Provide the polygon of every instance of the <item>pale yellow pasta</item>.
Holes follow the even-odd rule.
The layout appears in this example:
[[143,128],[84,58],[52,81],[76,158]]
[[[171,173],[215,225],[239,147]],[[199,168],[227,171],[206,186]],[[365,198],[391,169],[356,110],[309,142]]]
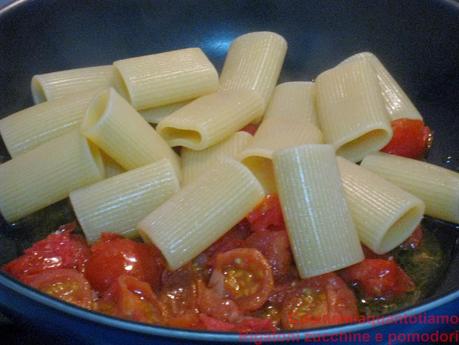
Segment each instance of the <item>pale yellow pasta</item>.
[[261,115],[263,110],[263,103],[260,97],[250,90],[231,90],[227,91],[221,91],[208,95],[199,98],[186,105],[164,119],[158,124],[157,129],[158,133],[167,141],[170,146],[182,146],[196,150],[203,150],[225,139]]
[[273,32],[253,32],[238,37],[232,42],[227,55],[220,78],[220,90],[251,90],[256,92],[264,101],[264,108],[268,104],[277,81],[283,64],[287,49],[287,43],[283,37]]
[[262,184],[267,193],[276,193],[276,187],[273,172],[272,159],[272,155],[274,151],[286,148],[308,144],[319,144],[323,142],[322,134],[317,125],[317,118],[314,106],[314,90],[313,83],[303,82],[283,83],[276,87],[271,101],[265,114],[263,121],[255,134],[254,139],[248,147],[243,150],[240,156],[241,161],[253,172]]
[[301,278],[306,278],[334,271],[354,264],[364,259],[362,249],[344,195],[333,147],[329,145],[316,145],[312,144],[276,151],[273,156],[274,171],[282,209],[296,266]]
[[99,89],[114,86],[114,70],[112,66],[100,66],[80,68],[42,74],[33,76],[31,83],[31,89],[33,98],[35,103],[39,103],[54,100],[73,95],[77,93],[93,90],[94,92]]
[[0,133],[11,156],[15,157],[34,148],[39,145],[54,138],[58,137],[80,126],[81,122],[89,103],[94,96],[93,91],[87,91],[58,99],[38,104],[15,113],[4,118],[0,119]]
[[115,79],[117,91],[127,99],[135,109],[142,110],[192,99],[216,91],[218,87],[218,72],[200,48],[189,48],[156,54],[131,58],[114,62],[115,72]]
[[377,57],[373,54],[369,52],[364,52],[352,56],[344,61],[342,62],[344,63],[358,59],[365,59],[369,60],[375,71],[380,85],[382,96],[384,97],[386,109],[392,120],[403,118],[406,118],[419,120],[423,120],[421,115],[404,91]]
[[47,142],[19,156],[0,165],[0,210],[3,216],[8,222],[12,222],[68,197],[70,192],[76,189],[96,182],[104,178],[104,167],[99,150],[80,134],[77,129],[64,135]]
[[264,115],[264,119],[278,116],[292,120],[296,120],[305,121],[316,126],[319,126],[315,106],[315,101],[316,95],[315,84],[311,82],[296,81],[282,83],[276,86],[269,104]]
[[430,216],[455,223],[459,223],[459,173],[425,162],[383,153],[378,153],[369,155],[362,161],[362,166],[372,171],[387,180],[395,184],[401,188],[423,200],[426,206],[425,213]]
[[128,170],[143,166],[164,158],[169,159],[180,177],[179,158],[167,144],[143,118],[140,114],[133,109],[114,89],[107,89],[98,94],[89,106],[83,121],[81,129],[82,133],[92,141],[108,155],[124,168]]
[[392,130],[389,116],[387,112],[376,75],[369,61],[360,58],[321,73],[316,80],[317,100],[317,106],[319,121],[326,142],[334,146],[337,154],[355,162],[360,160],[369,153],[377,151],[386,145],[392,139]]
[[243,131],[239,131],[230,136],[229,138],[219,143],[204,150],[198,151],[186,148],[183,148],[181,152],[181,158],[183,177],[183,183],[184,185],[188,184],[200,176],[206,171],[216,164],[218,159],[225,158],[237,158],[239,153],[250,143],[253,138],[251,134]]
[[106,178],[109,178],[120,174],[125,172],[126,170],[110,157],[102,152],[102,156],[104,164]]
[[227,159],[212,168],[193,182],[174,195],[139,223],[138,228],[140,233],[144,240],[153,242],[161,251],[171,269],[177,269],[190,261],[229,230],[251,211],[264,197],[263,189],[254,176],[241,164],[234,160]]
[[148,109],[144,110],[140,110],[139,113],[146,121],[152,124],[157,124],[163,119],[177,110],[181,108],[190,101],[186,101],[184,102],[180,102]]
[[425,207],[423,201],[382,178],[370,171],[338,156],[338,164],[347,201],[350,210],[361,241],[374,252],[378,254],[384,254],[398,246],[411,235],[422,219]]
[[132,236],[136,231],[136,224],[179,190],[179,182],[176,176],[174,169],[169,160],[164,159],[154,163],[138,168],[74,191],[70,193],[70,200],[80,225],[88,241],[92,242],[98,239],[103,231],[107,231]]

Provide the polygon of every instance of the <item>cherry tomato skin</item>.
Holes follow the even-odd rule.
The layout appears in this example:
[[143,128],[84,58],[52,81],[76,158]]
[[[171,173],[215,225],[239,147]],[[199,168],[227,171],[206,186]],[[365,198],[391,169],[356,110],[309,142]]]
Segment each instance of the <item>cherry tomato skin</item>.
[[214,266],[215,262],[216,256],[221,253],[244,246],[244,240],[249,236],[250,232],[250,223],[246,220],[248,219],[244,219],[240,222],[214,243],[209,247],[202,253],[200,255],[200,261],[209,266]]
[[272,305],[279,308],[281,307],[283,303],[287,296],[288,296],[296,290],[301,282],[302,281],[298,278],[299,279],[292,279],[291,281],[285,282],[278,284],[275,285],[272,292],[268,298],[268,302]]
[[175,271],[164,270],[162,274],[161,283],[161,289],[159,295],[159,299],[167,309],[168,319],[168,325],[173,327],[184,328],[195,328],[199,322],[198,297],[198,282],[200,279],[200,274],[194,270],[192,265],[189,264]]
[[273,288],[274,282],[271,267],[263,255],[258,250],[250,248],[238,248],[218,255],[216,259],[216,264],[209,282],[210,286],[219,293],[223,293],[236,303],[241,310],[246,311],[251,311],[260,308],[267,300]]
[[238,320],[243,316],[242,312],[239,308],[235,302],[225,296],[214,290],[207,287],[202,281],[198,281],[198,300],[197,300],[199,311],[219,320],[228,322],[232,322]]
[[37,273],[39,274],[30,275],[25,278],[28,285],[63,301],[74,304],[87,309],[93,309],[94,303],[94,298],[95,294],[91,288],[89,283],[81,273],[74,269],[54,269]]
[[271,332],[275,331],[271,321],[266,319],[257,318],[251,317],[244,317],[239,321],[235,323],[228,322],[217,319],[209,316],[205,314],[200,314],[199,317],[205,329],[210,331],[219,332],[227,332],[250,333],[267,332]]
[[25,250],[23,255],[10,262],[3,266],[3,270],[20,280],[24,280],[28,275],[35,274],[52,269],[72,268],[82,272],[85,270],[85,266],[90,256],[90,250],[83,237],[79,235],[72,234],[75,228],[75,224],[71,223],[60,227],[56,232],[49,235],[44,239],[37,242],[31,247]]
[[92,247],[92,254],[87,263],[85,274],[92,287],[101,293],[105,292],[118,277],[124,274],[128,274],[148,283],[155,289],[159,286],[161,274],[164,267],[164,262],[159,250],[151,245],[140,243],[127,239],[114,237],[109,239],[104,237]]
[[281,318],[282,326],[286,329],[300,329],[337,324],[358,320],[358,314],[357,301],[352,291],[347,287],[345,283],[340,277],[333,273],[329,273],[323,275],[303,280],[299,282],[297,287],[285,297],[282,305]]
[[406,292],[414,290],[415,286],[413,282],[409,277],[397,264],[394,260],[378,259],[365,259],[365,260],[357,264],[344,269],[340,271],[340,275],[344,280],[350,284],[358,284],[366,297],[384,297],[388,298],[399,295]]
[[429,147],[431,139],[431,130],[426,126],[422,120],[404,119],[398,119],[393,121],[392,122],[393,136],[391,140],[381,151],[392,154],[416,159],[420,159],[424,157]]
[[255,232],[246,239],[245,246],[259,250],[267,260],[271,267],[275,281],[280,281],[288,276],[290,267],[293,263],[292,254],[290,250],[289,240],[286,231],[266,231],[262,232]]
[[257,231],[276,230],[284,230],[285,226],[280,203],[278,196],[273,194],[271,194],[266,196],[260,204],[251,212],[248,214],[247,218],[251,226],[252,231],[257,232]]
[[197,283],[199,279],[198,275],[193,270],[190,264],[189,264],[175,271],[164,270],[162,274],[161,281],[160,299],[168,308],[171,314],[177,315],[189,310],[196,310],[197,308],[196,302],[197,298]]
[[241,129],[241,131],[244,131],[252,135],[256,135],[255,134],[259,126],[255,124],[248,124],[248,125]]
[[198,315],[203,325],[203,328],[210,331],[219,332],[230,332],[235,331],[236,327],[234,323],[232,323],[225,321],[220,320],[216,318],[211,317],[205,314],[202,313]]
[[165,324],[167,315],[166,309],[152,290],[149,284],[138,280],[136,277],[124,274],[117,278],[103,296],[99,304],[99,311],[114,316],[144,323],[159,324]]

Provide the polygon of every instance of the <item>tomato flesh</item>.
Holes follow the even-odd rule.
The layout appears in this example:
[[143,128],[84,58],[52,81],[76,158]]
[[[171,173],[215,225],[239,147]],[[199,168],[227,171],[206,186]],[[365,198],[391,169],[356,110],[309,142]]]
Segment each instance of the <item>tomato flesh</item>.
[[255,232],[246,239],[245,246],[259,250],[267,260],[272,270],[275,281],[280,281],[288,277],[290,268],[293,263],[293,260],[288,237],[286,231],[266,231],[264,232]]
[[91,288],[89,283],[81,273],[74,269],[54,269],[52,270],[44,271],[34,275],[30,275],[25,278],[27,284],[47,294],[66,302],[74,304],[87,309],[93,309],[94,299],[94,293]]
[[167,316],[166,309],[152,290],[149,284],[141,281],[135,277],[124,274],[117,278],[106,292],[99,303],[99,311],[118,317],[145,323],[158,324],[163,324]]
[[31,247],[25,250],[23,255],[10,262],[3,266],[4,270],[16,278],[20,280],[24,281],[28,275],[36,274],[51,269],[61,269],[66,268],[71,269],[75,269],[81,272],[85,271],[85,266],[90,256],[90,250],[83,237],[72,233],[76,227],[75,223],[71,223],[60,227],[56,232],[49,235],[44,239],[37,242]]
[[255,134],[258,128],[258,125],[254,124],[248,124],[248,125],[241,129],[241,131],[244,131],[252,135],[256,135]]
[[117,278],[124,274],[130,275],[150,284],[155,289],[159,286],[161,274],[164,267],[164,261],[158,249],[152,246],[116,236],[109,235],[105,235],[91,248],[92,254],[87,263],[85,275],[93,288],[102,293],[106,291]]
[[216,292],[227,294],[233,301],[235,301],[241,310],[246,311],[256,310],[266,302],[273,287],[273,277],[270,265],[262,254],[258,250],[249,248],[238,248],[218,255],[216,259],[216,265],[209,282]]
[[340,277],[333,273],[329,273],[323,275],[307,279],[300,281],[294,290],[286,295],[282,304],[281,319],[282,326],[286,329],[300,329],[350,322],[358,319],[358,311],[356,298],[351,290],[347,287],[345,283]]
[[242,312],[236,303],[219,292],[209,288],[201,281],[198,281],[198,301],[197,299],[198,307],[200,312],[222,321],[231,322],[238,321],[242,316]]
[[198,292],[197,284],[200,278],[197,272],[193,268],[191,264],[189,264],[175,271],[164,270],[162,274],[161,283],[161,290],[159,296],[160,300],[167,310],[168,318],[168,323],[170,326],[184,328],[195,328],[199,321],[199,312],[197,304]]
[[228,322],[213,318],[205,314],[200,314],[199,317],[205,329],[208,330],[218,332],[236,332],[241,333],[270,332],[275,331],[274,327],[270,321],[266,319],[251,317],[246,317],[239,321],[235,323]]
[[364,295],[369,298],[380,297],[390,298],[415,289],[415,285],[409,276],[393,260],[379,259],[367,259],[357,264],[344,269],[340,271],[340,275],[347,283],[356,285],[361,288]]
[[392,154],[416,159],[420,159],[424,157],[432,141],[432,135],[429,127],[425,126],[423,120],[403,119],[398,119],[391,122],[393,132],[393,136],[391,140],[381,151]]
[[257,231],[278,230],[284,230],[285,226],[280,203],[278,196],[273,194],[271,194],[266,196],[257,208],[248,214],[247,218],[251,226],[252,231],[257,232]]
[[201,264],[211,266],[215,266],[215,260],[218,254],[234,249],[239,248],[244,246],[245,240],[250,234],[250,223],[246,220],[248,219],[244,219],[240,222],[214,243],[202,253],[199,255],[198,260]]

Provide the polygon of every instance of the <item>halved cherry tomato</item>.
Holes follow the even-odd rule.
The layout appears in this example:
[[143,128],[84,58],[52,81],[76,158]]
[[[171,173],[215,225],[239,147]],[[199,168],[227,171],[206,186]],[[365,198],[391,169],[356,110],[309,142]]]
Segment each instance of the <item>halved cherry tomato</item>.
[[164,267],[164,261],[158,249],[151,245],[137,242],[123,238],[117,235],[103,234],[100,240],[91,247],[92,254],[87,263],[85,275],[93,288],[102,293],[107,290],[114,281],[120,276],[124,274],[134,276],[140,280],[149,283],[155,289],[159,287],[161,274]]
[[234,322],[241,319],[242,315],[243,315],[237,304],[233,301],[225,296],[219,291],[214,291],[214,289],[207,288],[205,284],[201,281],[198,281],[198,300],[197,300],[199,311],[219,320],[227,322]]
[[279,281],[287,277],[291,266],[293,262],[292,254],[291,254],[288,236],[286,231],[265,231],[261,232],[255,232],[246,239],[245,246],[259,250],[267,260],[271,267],[274,279]]
[[237,331],[241,333],[250,333],[271,332],[275,332],[276,330],[271,320],[265,318],[249,317],[245,317],[237,323]]
[[241,129],[241,131],[244,131],[252,135],[256,135],[255,134],[258,128],[258,125],[254,124],[248,124],[248,125]]
[[286,297],[296,290],[301,282],[301,280],[297,277],[284,282],[276,284],[273,289],[273,290],[268,298],[268,304],[280,308],[282,305]]
[[241,320],[235,323],[232,323],[213,318],[205,314],[200,314],[199,317],[205,329],[208,330],[218,332],[229,332],[248,333],[271,332],[276,331],[272,324],[269,320],[265,319],[250,317],[245,317]]
[[123,274],[117,278],[103,296],[98,306],[98,311],[118,317],[140,322],[155,324],[164,324],[167,317],[166,307],[160,301],[152,290],[149,284],[141,281],[133,276]]
[[31,247],[25,250],[23,255],[10,262],[3,266],[3,269],[10,274],[20,280],[24,280],[28,275],[35,274],[51,269],[71,268],[76,269],[81,272],[85,270],[85,265],[90,255],[90,250],[83,237],[79,235],[72,234],[75,228],[75,222],[61,226],[55,233],[50,234],[44,239],[37,242]]
[[391,140],[381,151],[392,154],[412,158],[419,159],[424,157],[432,141],[432,135],[429,127],[425,126],[422,120],[407,119],[398,119],[391,122],[393,132],[393,136]]
[[344,269],[339,272],[340,275],[347,283],[356,285],[361,288],[366,297],[384,297],[389,298],[415,289],[415,285],[411,279],[397,264],[394,260],[376,259],[367,259],[357,264]]
[[261,309],[259,309],[252,314],[255,317],[270,321],[273,328],[278,330],[282,328],[280,327],[281,319],[281,308],[267,302]]
[[329,273],[323,275],[303,280],[298,285],[294,291],[287,295],[282,304],[281,319],[282,324],[285,329],[300,329],[337,324],[358,320],[358,312],[356,299],[352,291],[347,287],[345,283],[340,277],[333,273]]
[[235,226],[219,239],[209,247],[205,251],[199,255],[198,261],[203,265],[214,266],[215,264],[215,259],[218,254],[223,253],[227,251],[241,247],[244,245],[244,240],[249,236],[250,232],[250,224],[245,218]]
[[184,328],[194,328],[199,322],[199,312],[197,303],[198,295],[197,283],[200,278],[199,274],[193,269],[191,264],[189,264],[175,271],[164,270],[162,274],[161,282],[161,289],[159,295],[160,300],[166,308],[168,313],[168,323],[170,326]]
[[87,309],[93,309],[94,298],[95,294],[92,290],[89,283],[81,273],[74,269],[54,269],[37,273],[39,274],[30,275],[25,278],[25,283],[43,292],[66,302],[74,304]]
[[204,327],[204,329],[217,332],[230,332],[235,330],[235,324],[217,319],[201,313],[199,317]]
[[264,257],[258,250],[250,248],[238,248],[218,255],[216,259],[216,264],[209,283],[213,290],[220,294],[227,296],[236,303],[241,310],[246,311],[256,310],[264,304],[268,298],[273,288],[273,277],[271,267]]
[[266,196],[260,204],[251,212],[248,214],[247,218],[251,226],[252,231],[257,232],[257,231],[276,230],[284,230],[285,226],[280,203],[279,199],[277,195],[270,194]]

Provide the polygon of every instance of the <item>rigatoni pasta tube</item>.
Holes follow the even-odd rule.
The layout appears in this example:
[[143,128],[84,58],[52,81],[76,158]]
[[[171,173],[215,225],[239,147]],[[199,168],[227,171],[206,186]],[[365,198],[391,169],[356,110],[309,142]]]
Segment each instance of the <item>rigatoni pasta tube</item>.
[[262,184],[267,193],[275,193],[276,189],[272,164],[272,155],[274,151],[305,144],[319,144],[323,142],[322,134],[317,125],[317,117],[314,105],[314,87],[313,83],[303,82],[282,83],[276,87],[271,101],[265,114],[263,121],[255,134],[254,139],[248,147],[243,150],[240,156],[241,161],[254,173]]
[[326,142],[334,146],[337,154],[355,162],[359,161],[369,153],[377,151],[386,145],[392,139],[392,130],[389,116],[387,112],[375,72],[368,60],[357,59],[340,65],[319,75],[316,81],[317,93],[317,101],[319,121]]
[[370,171],[338,156],[338,165],[347,201],[361,241],[374,252],[378,254],[384,254],[396,247],[408,238],[419,224],[423,216],[425,205],[421,200],[382,178]]
[[131,58],[114,62],[117,89],[132,105],[137,111],[187,100],[211,93],[217,90],[219,84],[217,71],[200,48],[189,48],[144,56]]
[[287,49],[287,41],[281,36],[272,32],[253,32],[238,37],[232,42],[227,55],[220,78],[220,90],[251,90],[257,93],[264,101],[264,108],[268,104],[277,81],[283,64]]
[[186,148],[183,148],[181,152],[181,158],[183,177],[183,183],[184,185],[188,184],[203,174],[207,170],[216,164],[217,160],[223,158],[237,158],[239,153],[246,147],[253,138],[251,134],[243,131],[239,131],[230,136],[229,138],[219,143],[204,150],[198,151]]
[[225,139],[261,115],[263,110],[263,103],[260,97],[255,93],[249,90],[231,90],[229,91],[221,91],[208,95],[199,98],[186,105],[164,119],[158,124],[157,129],[158,133],[167,141],[170,146],[182,146],[196,150],[203,150]]
[[426,206],[425,213],[430,216],[455,223],[459,223],[459,173],[425,162],[383,153],[367,155],[362,162],[362,166],[372,171],[387,180],[395,184],[401,188],[423,200]]
[[115,161],[109,156],[105,154],[102,151],[102,156],[104,164],[106,178],[109,178],[120,174],[125,172],[127,170],[122,167]]
[[152,124],[157,124],[163,119],[177,110],[181,108],[190,101],[185,101],[157,107],[143,110],[140,110],[139,113],[146,121]]
[[365,59],[369,61],[374,69],[378,79],[382,95],[385,101],[386,108],[392,120],[404,118],[423,120],[422,116],[401,87],[381,62],[375,55],[369,52],[364,52],[352,56],[341,63],[345,63],[357,59]]
[[33,76],[31,83],[31,89],[33,98],[35,103],[39,103],[58,99],[89,90],[97,91],[95,90],[114,86],[114,68],[109,65],[107,66],[100,66],[80,68],[42,74]]
[[71,132],[47,142],[15,158],[0,165],[0,210],[3,216],[8,222],[12,222],[50,205],[67,197],[71,191],[98,181],[104,178],[104,167],[99,150],[80,134],[77,129]]
[[296,120],[305,121],[316,126],[319,126],[315,107],[316,89],[315,84],[311,82],[296,81],[282,83],[276,86],[269,104],[265,113],[264,118],[280,117],[287,118],[290,120]]
[[339,174],[333,147],[329,145],[305,145],[274,152],[273,160],[276,182],[292,250],[300,277],[305,278],[331,272],[354,264],[363,260],[363,252],[345,198]]
[[142,117],[139,113],[138,113],[113,89],[108,89],[101,92],[97,95],[89,106],[83,121],[81,129],[82,133],[87,137],[124,168],[128,170],[143,166],[164,158],[169,159],[174,166],[178,174],[180,174],[180,170],[178,157],[168,145]]
[[138,228],[142,237],[147,241],[151,241],[159,248],[166,259],[170,268],[175,270],[191,260],[219,238],[249,213],[264,197],[263,189],[257,180],[246,167],[234,160],[226,160],[222,161],[190,184],[174,195],[139,223]]
[[78,93],[62,98],[38,104],[10,115],[0,120],[0,132],[7,148],[11,156],[15,157],[34,148],[39,145],[64,134],[80,126],[83,117],[88,106],[94,95],[94,91],[85,91],[87,92]]
[[92,242],[98,239],[103,231],[108,231],[130,236],[134,233],[137,223],[168,199],[179,190],[179,183],[172,165],[169,160],[164,159],[154,163],[132,170],[75,191],[70,193],[70,200],[80,225],[88,241]]

